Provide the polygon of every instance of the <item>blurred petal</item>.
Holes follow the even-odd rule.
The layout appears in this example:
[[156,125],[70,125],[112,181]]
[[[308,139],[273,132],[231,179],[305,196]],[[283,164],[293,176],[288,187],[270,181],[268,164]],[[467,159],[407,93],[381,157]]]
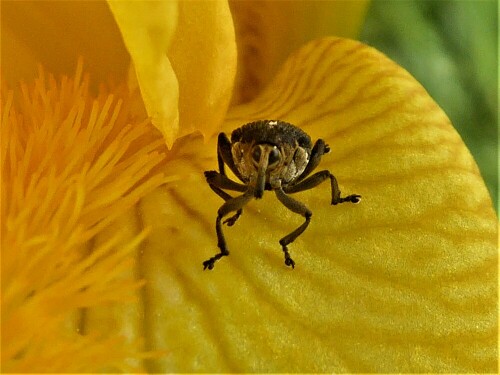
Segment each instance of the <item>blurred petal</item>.
[[204,145],[200,137],[189,137],[177,143],[164,170],[167,175],[183,173],[184,179],[155,190],[140,202],[141,225],[154,227],[144,246],[140,264],[147,282],[143,295],[146,314],[145,330],[148,349],[168,349],[168,355],[147,365],[153,372],[497,372],[497,222],[489,196],[473,159],[443,112],[409,74],[375,50],[352,40],[330,38],[311,42],[292,56],[266,91],[252,103],[231,109],[224,130],[228,132],[244,123],[261,118],[277,118],[302,126],[314,139],[322,137],[329,143],[333,152],[324,156],[321,167],[335,173],[344,194],[360,193],[364,200],[358,205],[330,206],[330,191],[328,183],[294,196],[313,210],[311,226],[289,247],[296,263],[295,271],[285,266],[278,240],[302,223],[303,219],[285,209],[270,192],[260,201],[251,201],[234,227],[223,226],[231,255],[217,263],[213,271],[203,271],[201,262],[218,252],[214,225],[217,209],[223,203],[204,182],[202,171],[216,168],[216,136]]
[[231,15],[227,3],[222,1],[206,2],[131,2],[109,1],[110,5],[132,58],[146,109],[153,122],[162,132],[169,148],[178,137],[198,131],[207,136],[211,135],[220,125],[226,112],[229,102],[236,69],[236,49]]
[[369,2],[365,0],[355,1],[331,1],[231,1],[230,5],[234,20],[238,47],[238,66],[236,88],[234,94],[234,102],[245,102],[252,99],[269,83],[285,60],[291,53],[307,42],[320,37],[331,35],[354,38],[358,36]]
[[75,63],[79,57],[84,56],[86,69],[90,74],[94,82],[106,82],[110,79],[121,80],[125,77],[129,63],[129,58],[118,29],[107,4],[103,1],[2,1],[1,22],[2,68],[3,77],[12,87],[22,80],[30,80],[35,78],[37,73],[37,64],[42,63],[46,69],[57,76],[62,73],[66,75],[73,75]]

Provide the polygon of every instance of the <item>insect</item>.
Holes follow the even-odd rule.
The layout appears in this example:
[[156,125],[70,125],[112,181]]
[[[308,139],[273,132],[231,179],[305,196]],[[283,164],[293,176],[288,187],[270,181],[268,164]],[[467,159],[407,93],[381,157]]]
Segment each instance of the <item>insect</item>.
[[[330,178],[332,194],[331,204],[334,205],[345,202],[357,203],[362,199],[360,195],[355,194],[342,197],[335,176],[325,169],[310,175],[319,164],[322,156],[330,151],[329,147],[322,139],[318,139],[313,147],[310,137],[301,129],[291,124],[276,120],[262,120],[246,124],[232,132],[230,141],[225,133],[220,133],[218,137],[217,153],[219,171],[205,171],[204,175],[211,189],[226,201],[218,210],[216,221],[216,231],[220,252],[202,263],[205,269],[213,269],[215,262],[230,253],[222,230],[222,224],[233,225],[240,216],[245,205],[254,198],[258,199],[262,197],[265,190],[274,191],[279,201],[292,212],[302,215],[305,219],[304,223],[279,241],[283,251],[286,265],[294,268],[295,264],[289,253],[288,247],[308,226],[311,220],[312,213],[304,204],[287,195],[313,188],[325,180]],[[229,179],[225,171],[225,164],[238,177],[241,183]],[[223,190],[237,191],[243,194],[234,197]],[[233,212],[236,213],[222,222],[223,218]]]

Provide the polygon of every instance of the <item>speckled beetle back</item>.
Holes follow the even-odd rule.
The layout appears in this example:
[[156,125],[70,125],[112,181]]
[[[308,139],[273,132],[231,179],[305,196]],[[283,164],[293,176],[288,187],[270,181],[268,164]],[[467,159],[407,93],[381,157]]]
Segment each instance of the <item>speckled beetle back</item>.
[[294,147],[296,143],[301,147],[310,150],[312,146],[311,139],[304,131],[297,127],[286,122],[280,121],[261,120],[255,122],[249,123],[233,131],[231,135],[231,143],[237,142],[248,143],[253,142],[257,144],[262,143],[267,143],[279,146],[286,144]]

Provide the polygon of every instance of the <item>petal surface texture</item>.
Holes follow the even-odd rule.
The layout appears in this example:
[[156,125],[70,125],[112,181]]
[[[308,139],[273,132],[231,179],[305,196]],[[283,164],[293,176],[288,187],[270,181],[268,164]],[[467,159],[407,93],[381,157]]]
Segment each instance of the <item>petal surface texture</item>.
[[142,200],[139,206],[140,225],[153,228],[141,251],[140,269],[147,282],[143,290],[147,350],[167,350],[167,356],[147,362],[148,370],[158,372],[497,372],[497,282],[498,260],[497,239],[498,221],[476,164],[446,116],[422,88],[408,73],[377,51],[358,42],[337,38],[326,38],[309,43],[292,55],[266,90],[252,102],[230,109],[223,130],[228,133],[245,123],[259,119],[281,119],[301,127],[315,140],[322,137],[331,148],[317,170],[329,169],[337,178],[343,195],[360,194],[363,199],[358,205],[347,203],[330,206],[331,190],[326,182],[313,189],[292,195],[309,207],[313,214],[309,227],[289,248],[296,265],[294,271],[285,265],[278,240],[302,224],[303,218],[282,206],[272,192],[266,192],[262,200],[251,200],[234,226],[223,228],[231,254],[215,264],[215,269],[203,271],[202,262],[218,252],[214,221],[222,200],[214,194],[204,180],[203,171],[217,169],[215,135],[204,144],[200,136],[183,138],[169,153],[163,171],[168,175],[182,175],[181,179],[157,189]]

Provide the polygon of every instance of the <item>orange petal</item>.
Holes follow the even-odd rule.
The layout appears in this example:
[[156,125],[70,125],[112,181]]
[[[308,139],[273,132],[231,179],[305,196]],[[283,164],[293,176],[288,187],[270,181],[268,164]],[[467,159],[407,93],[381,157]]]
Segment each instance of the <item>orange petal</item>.
[[205,183],[202,170],[217,169],[215,136],[205,146],[199,137],[187,139],[173,150],[164,172],[186,176],[183,180],[163,186],[142,200],[139,213],[144,226],[153,226],[140,260],[147,283],[143,294],[146,308],[146,336],[148,348],[168,350],[168,356],[150,363],[150,371],[165,372],[495,372],[497,368],[497,221],[486,189],[472,157],[442,111],[410,75],[376,50],[356,42],[335,37],[311,42],[292,56],[263,94],[251,103],[231,109],[224,129],[229,132],[243,123],[262,118],[275,118],[295,123],[316,139],[320,137],[328,142],[333,152],[324,156],[319,169],[327,169],[336,175],[343,194],[362,194],[363,200],[358,206],[347,203],[331,207],[329,183],[293,196],[313,211],[310,227],[289,247],[296,264],[295,270],[286,267],[278,240],[301,224],[304,219],[284,208],[269,191],[261,201],[250,201],[236,225],[223,228],[231,254],[218,262],[212,271],[203,271],[202,262],[218,252],[214,225],[216,214],[222,202]]
[[[42,72],[34,84],[24,85],[15,93],[2,89],[1,181],[2,315],[2,369],[8,372],[92,372],[106,370],[111,363],[113,371],[128,371],[142,368],[138,362],[124,360],[137,352],[137,340],[132,335],[122,342],[121,336],[126,329],[107,330],[101,324],[96,330],[88,326],[82,331],[86,318],[81,315],[79,309],[91,306],[109,307],[110,301],[129,301],[141,284],[131,271],[135,254],[146,233],[135,226],[124,224],[124,214],[144,195],[166,181],[158,168],[164,156],[164,145],[159,135],[151,141],[152,124],[134,121],[127,112],[130,98],[118,89],[114,95],[102,95],[95,99],[90,95],[88,77],[82,79],[82,67],[80,63],[74,78],[58,80]],[[101,238],[95,239],[96,234],[107,233]],[[90,313],[89,320],[96,318]]]
[[107,4],[103,1],[26,1],[2,1],[1,23],[2,67],[3,78],[14,87],[21,80],[30,80],[36,77],[38,64],[42,63],[47,70],[58,76],[62,73],[69,75],[73,73],[77,59],[83,55],[87,70],[90,74],[94,82],[108,82],[111,77],[119,82],[125,77],[129,63],[129,58],[118,29]]

